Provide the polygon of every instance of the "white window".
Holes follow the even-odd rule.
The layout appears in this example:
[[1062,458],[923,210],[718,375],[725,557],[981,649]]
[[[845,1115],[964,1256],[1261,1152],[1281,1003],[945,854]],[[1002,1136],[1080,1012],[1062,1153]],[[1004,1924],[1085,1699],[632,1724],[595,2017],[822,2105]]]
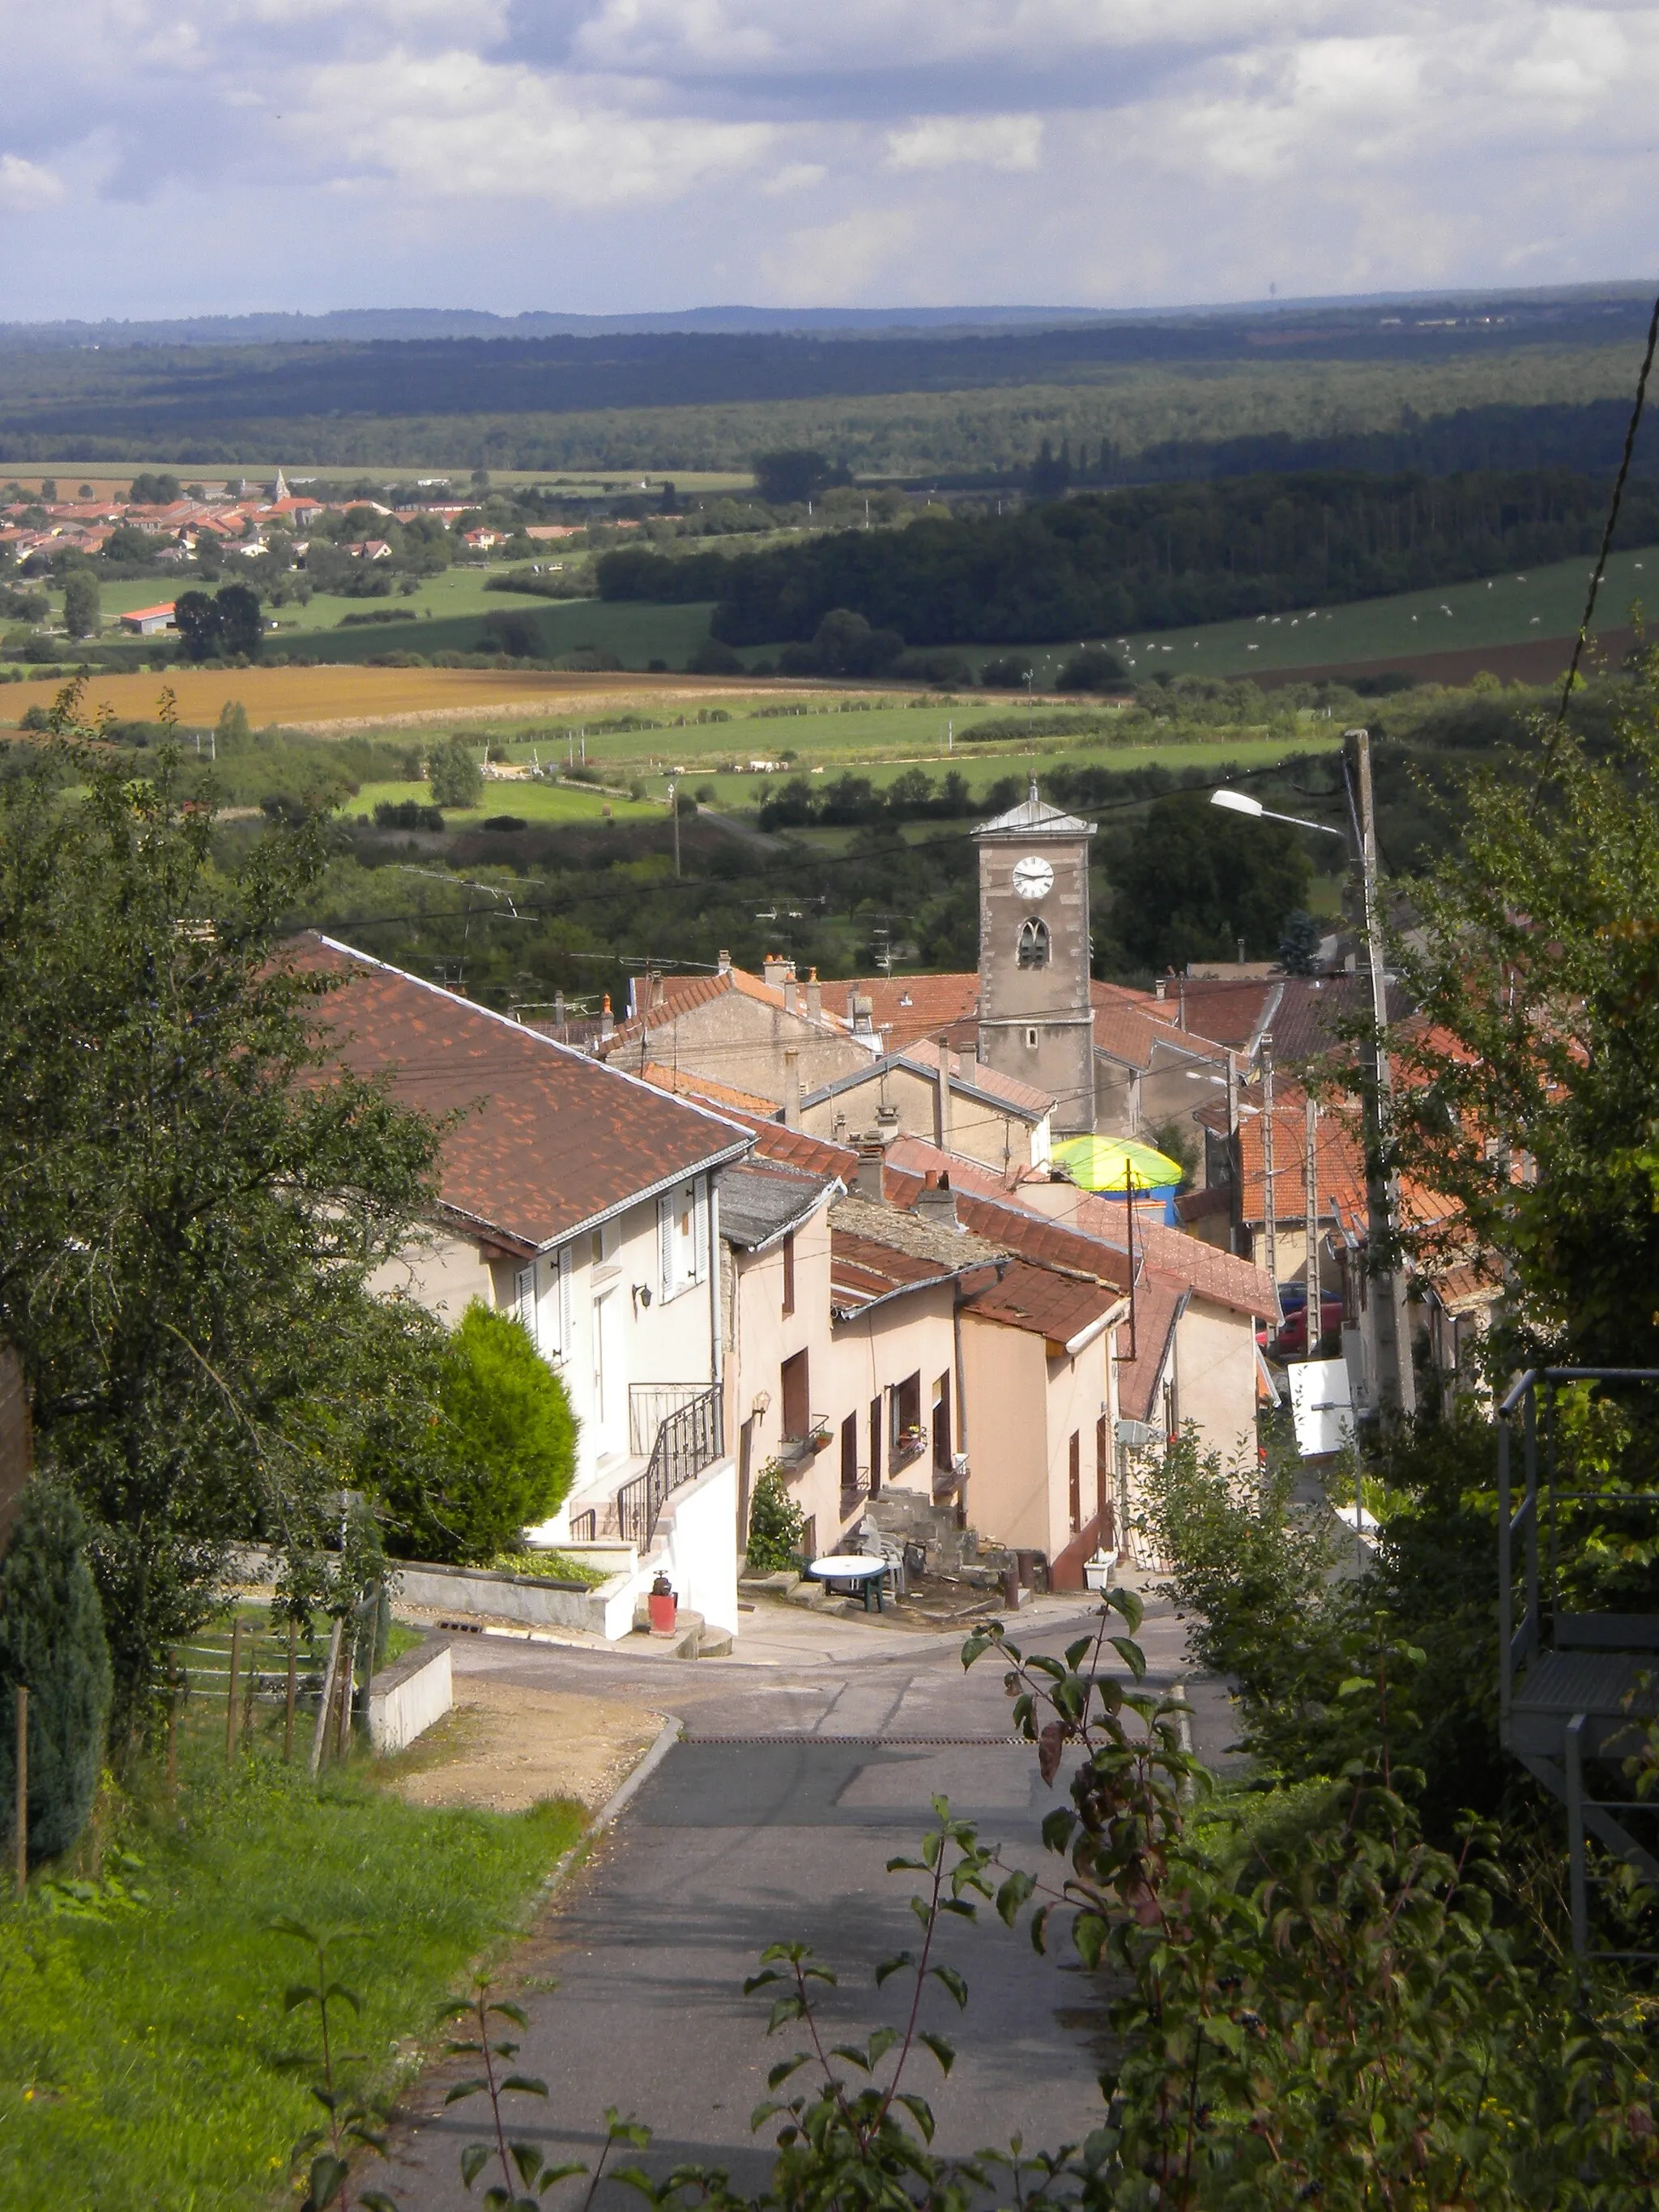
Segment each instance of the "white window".
[[542,1356],[551,1364],[560,1364],[567,1356],[571,1341],[571,1257],[568,1247],[516,1271],[514,1278],[514,1312]]
[[698,1178],[675,1189],[658,1200],[661,1297],[665,1301],[708,1279],[708,1202],[706,1179]]

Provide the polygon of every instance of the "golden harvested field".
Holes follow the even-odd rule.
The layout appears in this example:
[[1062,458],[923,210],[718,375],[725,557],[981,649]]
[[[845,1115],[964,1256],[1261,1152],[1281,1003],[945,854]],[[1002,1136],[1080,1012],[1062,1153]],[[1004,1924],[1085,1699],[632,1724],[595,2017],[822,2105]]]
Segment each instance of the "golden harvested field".
[[[327,732],[491,716],[567,715],[580,707],[596,713],[635,703],[664,709],[676,701],[703,705],[725,698],[789,696],[790,686],[672,675],[553,673],[532,671],[453,669],[393,669],[339,665],[301,668],[179,669],[97,676],[86,684],[85,712],[106,705],[120,719],[153,718],[164,684],[173,684],[181,721],[189,726],[210,726],[228,702],[240,701],[252,723]],[[51,679],[0,687],[0,726],[15,726],[30,705],[50,706],[62,685]]]

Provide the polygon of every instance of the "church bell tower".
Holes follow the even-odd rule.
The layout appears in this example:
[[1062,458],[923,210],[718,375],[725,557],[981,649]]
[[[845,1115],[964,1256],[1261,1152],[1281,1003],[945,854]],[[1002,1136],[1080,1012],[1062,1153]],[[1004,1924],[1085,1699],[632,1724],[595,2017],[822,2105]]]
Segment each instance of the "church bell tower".
[[1034,776],[1027,800],[976,830],[981,891],[979,1052],[986,1064],[1054,1097],[1052,1127],[1056,1138],[1089,1133],[1094,1128],[1093,1020],[1090,982],[1089,847],[1095,826],[1041,800]]

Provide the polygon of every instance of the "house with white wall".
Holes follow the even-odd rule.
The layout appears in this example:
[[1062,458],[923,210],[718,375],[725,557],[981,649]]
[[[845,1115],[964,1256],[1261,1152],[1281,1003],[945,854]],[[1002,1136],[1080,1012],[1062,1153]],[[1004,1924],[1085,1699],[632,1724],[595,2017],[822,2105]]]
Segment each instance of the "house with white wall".
[[565,1385],[580,1425],[576,1474],[569,1497],[532,1540],[617,1539],[633,1547],[639,1571],[664,1564],[685,1601],[717,1626],[736,1629],[737,1472],[725,1436],[718,1178],[752,1149],[750,1130],[605,1066],[538,1032],[331,939],[309,936],[294,957],[339,979],[316,1018],[331,1055],[356,1075],[385,1082],[398,1102],[445,1119],[434,1213],[421,1235],[375,1278],[376,1291],[408,1295],[453,1326],[473,1299],[516,1316]]

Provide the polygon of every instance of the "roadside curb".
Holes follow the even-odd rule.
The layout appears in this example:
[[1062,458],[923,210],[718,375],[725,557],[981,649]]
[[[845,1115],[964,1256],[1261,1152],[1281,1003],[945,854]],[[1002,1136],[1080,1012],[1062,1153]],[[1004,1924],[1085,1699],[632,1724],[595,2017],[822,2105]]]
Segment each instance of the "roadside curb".
[[587,1832],[590,1838],[612,1825],[634,1796],[684,1735],[684,1722],[676,1716],[667,1716],[657,1738],[591,1822]]

